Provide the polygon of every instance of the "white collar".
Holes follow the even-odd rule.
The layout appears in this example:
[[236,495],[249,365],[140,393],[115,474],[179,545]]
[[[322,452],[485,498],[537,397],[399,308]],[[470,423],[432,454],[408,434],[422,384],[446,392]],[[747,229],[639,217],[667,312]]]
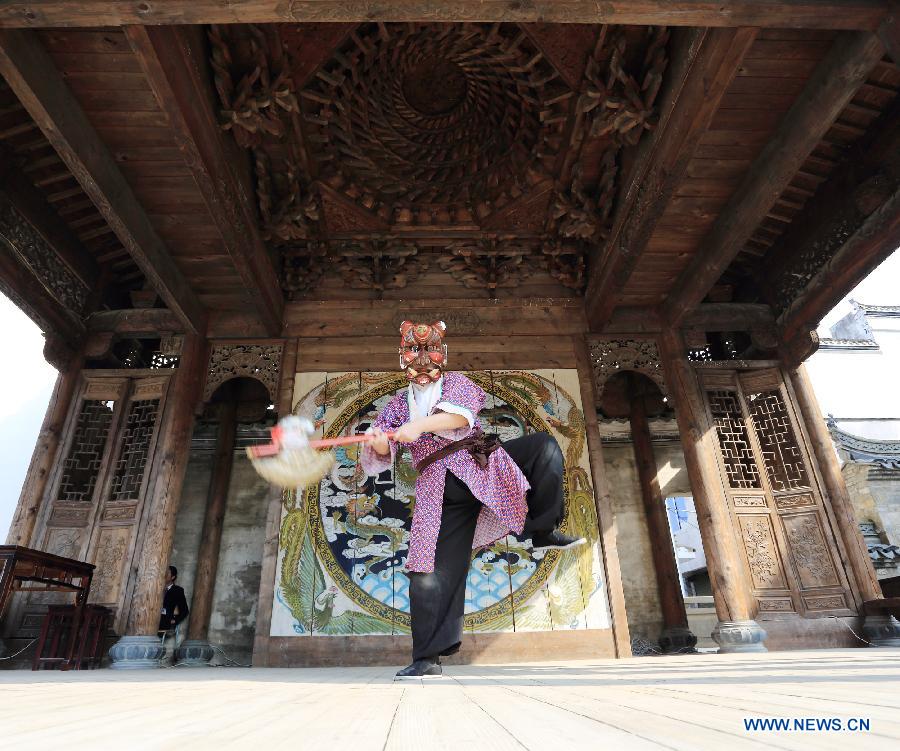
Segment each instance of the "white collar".
[[411,382],[408,387],[408,403],[410,419],[414,419],[430,415],[434,407],[439,401],[442,391],[443,379],[443,374],[437,381],[430,383],[425,386],[420,386]]

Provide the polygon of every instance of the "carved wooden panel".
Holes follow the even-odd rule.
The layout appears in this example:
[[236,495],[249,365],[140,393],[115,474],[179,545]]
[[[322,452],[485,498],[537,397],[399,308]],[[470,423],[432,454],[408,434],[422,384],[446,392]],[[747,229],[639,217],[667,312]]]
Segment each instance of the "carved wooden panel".
[[91,590],[91,601],[97,603],[113,603],[117,601],[122,581],[122,573],[132,531],[132,527],[108,527],[100,530],[92,561],[96,567]]
[[[827,586],[838,586],[840,582],[832,559],[832,555],[826,542],[819,516],[814,510],[813,512],[785,515],[781,516],[788,543],[790,552],[803,588],[811,588]],[[831,548],[835,544],[831,541]]]
[[47,552],[64,557],[78,559],[81,555],[82,546],[84,541],[84,530],[76,529],[50,529],[45,542],[44,548]]
[[278,383],[283,345],[249,343],[220,344],[213,347],[210,356],[207,379],[203,399],[207,402],[219,386],[228,380],[239,377],[247,377],[257,379],[265,385],[272,399],[278,392]]
[[56,501],[52,504],[48,525],[56,527],[82,527],[87,525],[91,507],[90,502],[78,502]]
[[843,594],[833,594],[835,595],[812,596],[803,596],[804,603],[808,609],[814,611],[818,610],[823,611],[840,610],[849,608],[846,598]]
[[783,597],[779,598],[767,597],[760,597],[758,601],[760,612],[766,613],[771,612],[793,612],[794,608],[793,601],[789,598]]
[[747,558],[750,574],[754,587],[759,590],[782,589],[788,587],[774,538],[770,517],[766,515],[750,514],[739,515],[739,523],[742,541]]
[[104,507],[101,516],[101,522],[128,522],[133,521],[136,517],[138,504],[135,501],[130,503],[107,503]]
[[732,497],[732,505],[736,508],[761,508],[765,509],[768,505],[764,496],[756,496],[736,495]]
[[666,394],[667,390],[662,371],[658,349],[655,341],[636,339],[590,339],[589,348],[595,384],[596,398],[600,400],[605,390],[607,381],[618,372],[632,371],[645,375],[655,382],[662,394]]
[[790,511],[798,508],[811,507],[816,507],[816,501],[812,493],[802,493],[794,495],[780,495],[775,498],[775,502],[777,510],[782,511]]

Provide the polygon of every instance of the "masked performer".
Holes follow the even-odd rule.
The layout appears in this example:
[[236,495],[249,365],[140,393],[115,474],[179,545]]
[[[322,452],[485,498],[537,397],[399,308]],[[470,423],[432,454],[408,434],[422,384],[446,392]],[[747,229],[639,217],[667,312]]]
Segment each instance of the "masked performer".
[[[418,473],[406,571],[409,575],[413,663],[398,673],[396,679],[441,676],[440,657],[458,652],[462,637],[466,581],[472,551],[513,533],[530,535],[535,550],[572,548],[586,540],[567,536],[557,529],[563,510],[563,456],[555,439],[547,433],[536,433],[503,443],[482,433],[478,418],[487,394],[463,374],[444,371],[447,361],[444,322],[425,324],[406,321],[401,325],[400,364],[409,382],[408,391],[397,395],[387,404],[369,431],[374,439],[363,448],[360,464],[372,476],[390,469],[399,443],[408,444]],[[392,439],[385,437],[385,431],[396,431]]]

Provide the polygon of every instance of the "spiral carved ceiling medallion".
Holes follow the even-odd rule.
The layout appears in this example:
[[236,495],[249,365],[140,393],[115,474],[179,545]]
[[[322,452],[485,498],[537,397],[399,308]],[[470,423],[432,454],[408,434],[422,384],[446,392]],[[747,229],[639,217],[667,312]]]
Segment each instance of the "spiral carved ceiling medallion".
[[522,193],[549,172],[561,143],[560,131],[566,119],[570,90],[517,26],[383,24],[364,27],[347,41],[299,95],[304,119],[316,129],[317,153],[325,183],[391,222],[404,222],[404,214],[423,204],[440,206],[450,223],[467,223]]
[[605,241],[610,227],[624,153],[656,126],[658,94],[668,62],[667,28],[588,25],[446,23],[214,25],[209,30],[211,68],[221,103],[221,127],[251,154],[262,236],[280,256],[283,292],[291,299],[368,294],[375,297],[410,286],[431,292],[436,279],[493,297],[526,294],[545,297],[583,291],[587,256]]

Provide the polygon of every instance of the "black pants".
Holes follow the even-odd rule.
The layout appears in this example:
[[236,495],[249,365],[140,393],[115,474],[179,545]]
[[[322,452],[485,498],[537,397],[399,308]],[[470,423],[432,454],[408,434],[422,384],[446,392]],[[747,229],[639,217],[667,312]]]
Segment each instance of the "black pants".
[[[463,631],[466,581],[471,559],[475,528],[482,505],[463,482],[447,472],[441,520],[433,573],[409,572],[413,659],[454,654],[459,650]],[[548,433],[536,433],[503,443],[503,447],[521,469],[532,487],[527,494],[528,513],[525,524],[525,534],[553,529],[561,520],[564,502],[563,491],[564,461],[558,442]]]

